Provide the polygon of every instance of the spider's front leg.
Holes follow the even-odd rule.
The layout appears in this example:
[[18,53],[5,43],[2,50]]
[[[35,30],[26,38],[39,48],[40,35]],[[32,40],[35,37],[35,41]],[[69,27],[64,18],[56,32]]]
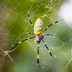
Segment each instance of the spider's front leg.
[[58,23],[64,20],[65,19],[60,19],[62,20],[58,20],[50,24],[45,28],[44,32],[48,30],[47,29],[53,25]]
[[30,12],[28,12],[28,15],[29,23],[33,26],[32,20],[31,19]]

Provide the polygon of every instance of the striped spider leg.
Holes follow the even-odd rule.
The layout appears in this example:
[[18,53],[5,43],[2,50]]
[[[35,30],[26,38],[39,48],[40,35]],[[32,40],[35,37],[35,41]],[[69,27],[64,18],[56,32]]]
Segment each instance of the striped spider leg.
[[9,54],[17,49],[16,46],[21,43],[30,39],[34,38],[36,36],[31,36],[33,37],[26,38],[20,41],[13,45],[12,43],[11,48],[13,49],[9,50],[6,50],[0,49],[0,54],[4,56],[3,57],[2,59],[7,56],[8,56],[8,57],[12,62],[14,64],[16,63],[14,61]]
[[[44,35],[38,36],[38,38],[41,38],[38,40],[36,40],[37,48],[37,64],[39,65],[40,60],[39,59],[39,54],[40,50],[39,52],[40,46],[40,44],[41,40],[42,40],[45,47],[48,51],[51,57],[52,56],[53,56],[51,52],[46,43],[44,40],[44,36],[46,36],[46,35],[49,36],[54,36],[50,34],[46,34],[43,36]],[[37,38],[37,37],[36,37],[36,38]]]
[[55,24],[64,20],[65,19],[61,19],[61,20],[58,21],[58,20],[50,24],[45,28],[44,32],[47,31],[48,28]]
[[23,39],[20,41],[16,43],[11,45],[12,46],[10,47],[15,49],[17,45],[18,45],[24,42],[25,41],[29,40],[33,38],[35,38],[35,36],[31,36],[31,37]]
[[28,15],[29,23],[33,26],[32,20],[31,19],[30,12],[28,12]]

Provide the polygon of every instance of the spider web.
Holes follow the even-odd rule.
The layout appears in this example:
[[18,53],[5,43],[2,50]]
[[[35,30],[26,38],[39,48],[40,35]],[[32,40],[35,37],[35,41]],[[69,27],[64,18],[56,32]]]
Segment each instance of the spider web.
[[[23,10],[20,7],[23,1],[24,0],[21,0],[21,2],[17,0],[15,1],[17,2],[19,2],[12,5],[11,5],[9,4],[13,4],[12,3],[12,0],[6,1],[8,0],[3,0],[1,4],[0,5],[0,15],[1,19],[0,22],[1,20],[0,27],[0,34],[1,32],[0,37],[1,38],[0,41],[1,39],[0,44],[0,48],[5,50],[9,50],[12,49],[8,47],[10,47],[9,45],[13,43],[15,43],[24,38],[27,38],[31,36],[27,33],[32,32],[33,32],[33,29],[29,23],[27,15],[27,14],[29,10],[31,14],[31,18],[33,22],[34,23],[37,17],[41,16],[45,18],[44,20],[46,23],[47,25],[49,20],[49,22],[50,22],[54,21],[52,17],[50,17],[50,14],[51,16],[53,15],[48,12],[50,12],[53,13],[51,12],[56,10],[53,5],[55,3],[51,2],[54,0],[50,0],[50,2],[49,3],[45,1],[45,3],[43,3],[43,0],[37,5],[35,7],[33,3],[28,9],[26,8],[23,9]],[[64,25],[62,25],[59,22],[58,24],[53,26],[46,31],[45,33],[50,33],[54,35],[53,37],[45,37],[45,39],[51,50],[52,52],[53,50],[53,54],[56,55],[56,59],[58,59],[55,61],[59,61],[64,64],[61,66],[65,66],[62,68],[66,68],[64,69],[68,72],[70,71],[67,71],[70,64],[71,64],[72,60],[71,51],[72,51],[71,49],[72,45],[71,40],[72,42],[72,36],[71,38],[72,34],[71,29],[67,28],[69,27],[67,26],[62,23]],[[52,67],[53,68],[53,66],[52,66],[53,64],[51,64],[52,61],[50,57],[48,55],[48,59],[47,56],[48,54],[45,49],[43,45],[42,44],[41,42],[41,50],[40,48],[41,52],[40,54],[41,60],[40,58],[41,62],[41,65],[43,65],[43,68],[41,72],[44,71],[42,72],[47,71],[48,71],[50,70],[48,69]],[[36,49],[35,49],[36,47],[34,43],[34,39],[33,39],[29,41],[26,41],[26,42],[35,53],[36,53]],[[61,31],[63,30],[60,31],[60,30],[62,26],[64,27],[65,26],[68,31],[66,31],[70,33],[67,34],[62,34],[65,33],[65,30]],[[38,9],[42,8],[41,7],[45,8],[45,11],[42,13],[40,15]],[[17,22],[19,19],[24,23],[21,24],[22,26],[21,25],[20,27],[20,23],[18,27],[16,21]],[[68,39],[70,40],[62,39],[61,37],[65,38],[67,37],[68,36],[69,36]],[[15,29],[15,27],[19,28],[19,29],[12,32],[13,31],[12,30]],[[0,64],[4,65],[2,64],[6,61],[5,60]],[[65,59],[62,60],[63,57],[66,58],[67,59],[63,60]],[[47,11],[48,8],[51,11]],[[51,62],[47,64],[47,61]],[[12,28],[14,28],[11,30],[12,29],[10,27],[12,26]],[[62,54],[64,56],[62,57],[61,56]],[[36,10],[33,8],[37,8]],[[8,35],[10,35],[10,39],[9,37]],[[0,56],[1,58],[4,56]],[[7,26],[9,29],[10,28],[9,30],[8,28],[7,30]],[[21,46],[16,47],[18,48]],[[67,35],[67,36],[65,37],[65,35]],[[64,49],[64,50],[62,49],[63,47]],[[12,57],[14,56],[12,55],[11,55]],[[6,59],[9,60],[9,58]],[[64,61],[66,60],[66,62],[64,62]],[[48,68],[46,68],[46,67],[50,67]],[[47,26],[46,24],[45,27]],[[60,66],[59,68],[61,69]],[[10,8],[9,6],[9,5],[10,5]],[[21,10],[23,11],[21,11],[19,10]],[[15,23],[16,23],[16,24],[15,26]],[[59,72],[59,70],[57,71]],[[14,0],[13,1],[14,3]],[[46,19],[48,20],[45,20]],[[20,29],[22,30],[19,30]]]

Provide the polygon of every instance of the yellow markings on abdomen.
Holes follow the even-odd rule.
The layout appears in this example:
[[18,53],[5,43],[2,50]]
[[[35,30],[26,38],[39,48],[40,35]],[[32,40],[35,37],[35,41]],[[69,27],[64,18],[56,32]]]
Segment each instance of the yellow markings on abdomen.
[[36,36],[41,34],[42,32],[43,22],[41,18],[38,18],[35,23],[34,28],[34,33]]

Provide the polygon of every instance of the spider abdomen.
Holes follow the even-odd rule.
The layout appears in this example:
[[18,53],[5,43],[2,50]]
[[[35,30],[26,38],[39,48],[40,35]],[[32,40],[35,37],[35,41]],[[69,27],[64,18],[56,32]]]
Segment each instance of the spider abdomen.
[[43,26],[44,24],[42,19],[40,18],[38,18],[35,23],[34,28],[34,33],[36,36],[40,35],[43,31]]

